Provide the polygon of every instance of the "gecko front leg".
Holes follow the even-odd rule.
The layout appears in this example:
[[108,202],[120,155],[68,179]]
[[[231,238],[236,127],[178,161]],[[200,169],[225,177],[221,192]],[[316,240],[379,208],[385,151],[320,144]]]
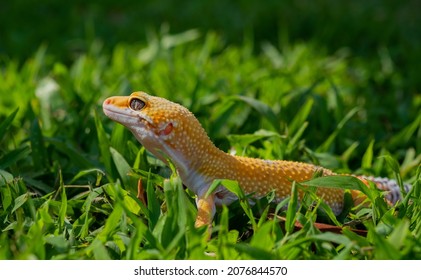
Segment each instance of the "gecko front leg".
[[214,199],[214,195],[212,194],[207,196],[205,195],[201,196],[196,199],[196,203],[198,211],[197,212],[197,216],[195,222],[195,227],[208,226],[210,230],[213,218],[215,214],[216,210]]

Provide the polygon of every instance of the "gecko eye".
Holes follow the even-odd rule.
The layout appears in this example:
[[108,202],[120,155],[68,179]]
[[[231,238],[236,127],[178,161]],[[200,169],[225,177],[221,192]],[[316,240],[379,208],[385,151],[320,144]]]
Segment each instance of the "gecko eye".
[[134,98],[130,101],[130,105],[129,103],[131,109],[135,111],[138,111],[144,108],[146,104],[145,103],[145,102],[139,99],[135,98]]

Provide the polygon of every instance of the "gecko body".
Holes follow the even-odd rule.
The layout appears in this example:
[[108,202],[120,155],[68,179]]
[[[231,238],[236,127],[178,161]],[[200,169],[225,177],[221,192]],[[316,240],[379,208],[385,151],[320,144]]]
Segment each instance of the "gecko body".
[[[107,98],[103,103],[103,108],[105,115],[128,128],[143,146],[159,159],[166,163],[169,159],[174,164],[183,184],[196,194],[196,202],[198,210],[195,226],[210,225],[212,222],[216,206],[233,202],[237,197],[222,186],[220,186],[209,196],[205,195],[214,179],[229,179],[237,181],[246,194],[252,194],[257,197],[261,197],[274,190],[278,201],[282,200],[290,195],[292,181],[302,182],[311,179],[316,171],[321,171],[323,176],[334,175],[332,171],[307,163],[279,160],[267,160],[230,155],[217,148],[212,142],[200,123],[187,108],[163,98],[149,95],[143,92],[136,92],[128,96],[119,96]],[[336,215],[342,211],[344,200],[344,190],[335,188],[318,188],[317,193],[332,209]],[[365,183],[367,179],[373,180],[379,188],[390,192],[390,202],[394,203],[401,198],[398,185],[395,181],[381,178],[371,178],[357,177]],[[358,192],[352,190],[353,199],[357,202]]]

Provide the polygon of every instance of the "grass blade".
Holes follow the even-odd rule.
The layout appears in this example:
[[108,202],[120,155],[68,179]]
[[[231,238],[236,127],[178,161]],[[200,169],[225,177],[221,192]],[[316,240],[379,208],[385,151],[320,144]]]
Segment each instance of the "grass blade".
[[5,168],[9,167],[18,161],[23,159],[30,155],[30,148],[27,146],[24,147],[15,149],[1,157],[0,160],[0,168]]
[[285,228],[287,233],[290,234],[293,232],[295,224],[297,211],[298,211],[298,193],[297,186],[295,181],[292,182],[291,191],[291,196],[288,205],[288,207],[286,215]]
[[12,180],[13,180],[13,175],[8,172],[4,170],[1,170],[0,168],[0,186],[2,186],[6,184]]
[[115,165],[118,171],[119,175],[122,180],[123,184],[124,185],[126,189],[133,189],[134,191],[136,184],[137,186],[135,178],[131,177],[128,176],[132,169],[125,159],[118,151],[111,147],[110,146],[110,151]]
[[272,127],[275,131],[279,132],[280,128],[280,122],[274,111],[266,104],[254,98],[246,96],[236,96],[232,99],[236,99],[244,102],[253,108],[266,119],[268,120]]
[[362,165],[361,165],[363,169],[367,169],[367,170],[372,168],[373,154],[373,150],[374,142],[376,141],[372,140],[367,148],[367,149],[362,158]]
[[294,135],[297,130],[301,130],[307,118],[310,113],[314,103],[314,99],[313,98],[309,98],[306,102],[300,109],[294,117],[290,124],[288,126],[288,131],[289,135]]
[[335,175],[333,176],[327,176],[319,177],[306,181],[301,182],[302,185],[319,187],[334,188],[346,189],[357,190],[361,191],[362,190],[362,186],[366,186],[359,179],[352,176],[340,175]]
[[10,114],[5,120],[0,123],[0,141],[1,143],[2,139],[6,134],[7,129],[9,128],[17,114],[19,110],[19,108],[18,108]]
[[358,108],[354,108],[350,111],[347,114],[338,124],[335,130],[327,139],[323,144],[318,147],[316,151],[319,152],[326,152],[329,150],[339,133],[343,128],[348,121],[359,111],[360,111],[360,108],[356,107]]
[[97,111],[95,111],[95,123],[97,134],[99,148],[102,159],[102,163],[103,163],[105,167],[106,173],[108,179],[113,182],[116,178],[114,171],[112,160],[112,158],[110,148],[110,143],[108,139],[102,124],[99,118]]
[[30,114],[33,120],[31,124],[29,137],[31,145],[31,149],[32,153],[31,154],[34,165],[42,169],[46,168],[48,160],[47,152],[41,128],[38,120],[35,116],[31,108]]

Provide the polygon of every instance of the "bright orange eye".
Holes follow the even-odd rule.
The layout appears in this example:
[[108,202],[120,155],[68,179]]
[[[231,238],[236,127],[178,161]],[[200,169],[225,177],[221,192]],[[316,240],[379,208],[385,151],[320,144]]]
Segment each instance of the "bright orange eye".
[[130,108],[133,110],[138,111],[144,108],[145,104],[145,102],[139,99],[135,98],[133,98],[130,102]]

